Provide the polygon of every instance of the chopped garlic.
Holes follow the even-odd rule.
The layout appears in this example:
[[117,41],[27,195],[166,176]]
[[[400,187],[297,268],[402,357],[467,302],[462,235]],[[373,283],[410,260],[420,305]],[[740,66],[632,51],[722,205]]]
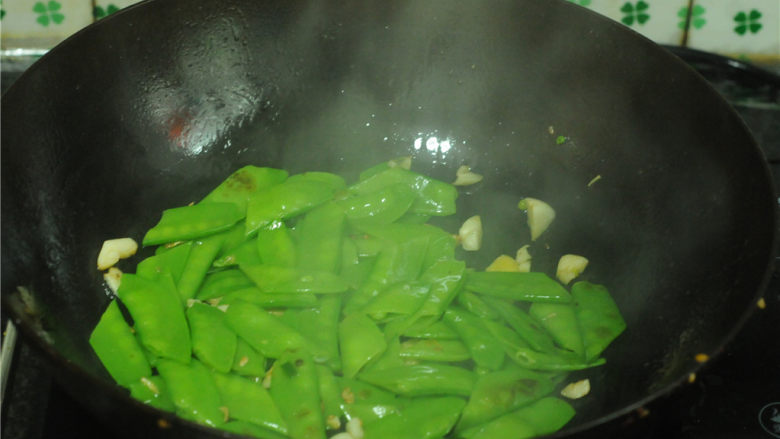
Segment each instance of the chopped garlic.
[[565,285],[578,276],[584,271],[588,264],[588,259],[582,256],[571,254],[567,254],[562,256],[559,260],[556,272],[557,278]]
[[341,423],[340,418],[334,415],[329,415],[326,419],[326,425],[328,429],[334,430],[338,430],[341,426]]
[[115,295],[116,294],[121,283],[121,277],[123,273],[119,269],[115,267],[111,267],[103,276],[106,283]]
[[198,303],[202,303],[200,300],[196,299],[187,299],[186,303],[186,307],[189,308],[191,308],[194,304]]
[[406,170],[410,170],[412,161],[412,156],[404,156],[388,161],[387,163],[390,168],[398,167]]
[[516,260],[511,257],[507,255],[500,255],[484,270],[487,272],[493,271],[498,272],[520,272],[520,267]]
[[465,221],[459,230],[459,237],[463,249],[467,251],[475,251],[480,249],[482,241],[483,230],[482,229],[481,219],[479,215],[471,217]]
[[458,168],[456,172],[456,179],[453,183],[453,185],[458,186],[462,186],[471,185],[477,183],[483,179],[482,175],[471,172],[470,166],[463,165]]
[[585,379],[579,381],[570,383],[561,390],[560,394],[565,397],[571,399],[578,399],[583,397],[589,393],[591,389],[589,379]]
[[216,306],[216,308],[223,312],[226,312],[228,310],[229,306],[228,304],[222,304],[224,305],[220,305]]
[[249,358],[246,356],[242,356],[239,361],[238,363],[239,367],[244,367],[249,362]]
[[115,264],[121,259],[134,255],[137,251],[138,245],[132,238],[118,238],[104,241],[98,256],[97,263],[98,270],[104,270],[109,268]]
[[207,299],[206,302],[213,306],[217,306],[219,304],[223,297],[217,297],[215,298]]
[[223,406],[219,407],[219,409],[223,414],[223,418],[224,422],[227,422],[229,419],[229,408],[226,406]]
[[158,395],[160,394],[159,388],[148,378],[144,377],[141,377],[140,382],[146,387],[150,390],[153,394]]
[[532,258],[528,250],[529,245],[524,245],[517,251],[515,259],[517,263],[520,272],[531,272],[531,264]]
[[341,391],[341,396],[345,403],[350,404],[354,403],[355,401],[355,397],[350,387],[346,387]]
[[359,418],[354,417],[347,422],[346,427],[346,432],[350,435],[355,439],[363,439],[364,435],[363,429],[362,422]]
[[531,232],[531,238],[534,242],[550,225],[555,217],[555,210],[548,204],[540,200],[532,198],[525,198],[518,203],[518,208],[523,209],[527,211],[527,222]]

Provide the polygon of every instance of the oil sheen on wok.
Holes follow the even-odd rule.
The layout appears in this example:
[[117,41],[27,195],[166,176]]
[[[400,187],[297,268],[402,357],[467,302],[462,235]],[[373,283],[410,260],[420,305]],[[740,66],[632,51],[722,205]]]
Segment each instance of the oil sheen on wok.
[[[589,382],[567,380],[567,372],[603,365],[602,351],[626,328],[619,310],[603,285],[571,280],[583,270],[588,260],[574,254],[561,257],[556,278],[530,270],[533,241],[506,243],[518,256],[501,255],[488,267],[469,267],[457,257],[463,251],[478,251],[482,232],[479,217],[469,218],[457,232],[428,224],[430,218],[455,215],[458,186],[411,171],[408,158],[379,164],[362,172],[358,181],[348,184],[341,176],[321,171],[290,175],[284,170],[249,165],[236,171],[198,203],[165,210],[158,224],[147,232],[141,245],[154,248],[154,255],[139,262],[135,273],[121,273],[112,263],[135,252],[135,248],[104,245],[102,269],[109,269],[104,277],[116,292],[89,341],[111,377],[136,399],[189,420],[228,431],[264,438],[386,439],[391,438],[526,438],[558,431],[576,415],[567,398],[587,397]],[[519,200],[536,239],[554,217],[554,210],[538,199]],[[480,178],[466,168],[458,171],[457,185],[476,183]]]

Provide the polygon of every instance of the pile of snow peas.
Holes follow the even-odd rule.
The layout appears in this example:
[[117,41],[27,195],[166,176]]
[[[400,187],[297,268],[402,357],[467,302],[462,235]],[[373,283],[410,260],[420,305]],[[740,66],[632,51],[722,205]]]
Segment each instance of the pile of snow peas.
[[[575,415],[573,407],[556,393],[566,384],[567,373],[603,364],[602,351],[626,328],[620,312],[604,286],[581,281],[567,287],[541,272],[475,271],[456,258],[458,240],[454,234],[427,223],[431,217],[456,214],[457,187],[398,166],[392,161],[366,169],[352,186],[338,175],[319,171],[292,175],[282,169],[247,166],[236,171],[198,203],[163,211],[160,221],[143,236],[143,247],[155,247],[154,254],[138,263],[135,274],[123,273],[116,294],[90,336],[90,344],[110,375],[136,399],[194,422],[260,438],[456,438],[475,439],[526,438],[558,431]],[[344,430],[349,421],[361,428]]]

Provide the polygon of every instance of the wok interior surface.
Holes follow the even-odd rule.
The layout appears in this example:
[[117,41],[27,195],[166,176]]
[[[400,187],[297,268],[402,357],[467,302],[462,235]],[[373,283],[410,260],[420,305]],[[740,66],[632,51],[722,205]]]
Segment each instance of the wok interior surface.
[[[32,292],[40,319],[21,313],[27,334],[46,332],[40,344],[65,366],[60,371],[73,391],[102,416],[137,429],[161,415],[126,399],[112,383],[88,345],[87,338],[109,300],[94,262],[103,240],[126,235],[139,240],[164,209],[198,200],[232,171],[247,164],[285,168],[293,172],[322,169],[355,178],[364,167],[402,155],[414,156],[413,168],[451,182],[456,168],[464,163],[485,176],[484,181],[461,192],[458,217],[441,223],[453,232],[467,216],[481,214],[485,231],[484,249],[466,260],[479,270],[500,253],[512,254],[530,239],[524,216],[515,206],[524,195],[546,200],[557,210],[557,220],[534,247],[534,269],[553,273],[558,256],[567,253],[586,255],[591,262],[583,278],[608,286],[628,322],[628,330],[606,351],[607,365],[573,375],[591,378],[592,394],[574,404],[579,412],[566,431],[576,431],[619,414],[673,386],[695,368],[695,353],[714,354],[746,318],[767,276],[775,231],[773,195],[763,157],[736,114],[692,71],[653,44],[618,25],[569,4],[544,0],[485,2],[342,1],[298,2],[235,0],[210,3],[172,0],[147,2],[95,24],[52,51],[19,80],[2,98],[2,291],[5,300],[20,285]],[[207,431],[181,421],[168,435]],[[131,272],[134,263],[119,266]]]

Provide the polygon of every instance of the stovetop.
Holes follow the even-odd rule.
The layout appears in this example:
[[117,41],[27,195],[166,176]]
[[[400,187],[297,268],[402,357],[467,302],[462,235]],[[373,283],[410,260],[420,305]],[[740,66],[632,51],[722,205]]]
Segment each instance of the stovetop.
[[[764,297],[765,308],[757,310],[720,357],[709,363],[699,372],[694,382],[653,403],[622,422],[620,437],[643,439],[658,438],[706,439],[761,438],[780,438],[780,297],[780,250],[777,251],[775,270]],[[53,381],[49,366],[23,338],[18,338],[2,406],[2,437],[18,439],[112,437],[112,433],[94,420],[86,410]],[[767,157],[775,181],[776,193],[780,194],[780,77],[762,71],[740,62],[705,53],[669,48],[681,56],[704,76],[734,107],[743,118]],[[4,63],[1,81],[3,92],[21,73],[22,69],[7,70]],[[586,433],[586,437],[611,437],[611,430],[603,428]]]

